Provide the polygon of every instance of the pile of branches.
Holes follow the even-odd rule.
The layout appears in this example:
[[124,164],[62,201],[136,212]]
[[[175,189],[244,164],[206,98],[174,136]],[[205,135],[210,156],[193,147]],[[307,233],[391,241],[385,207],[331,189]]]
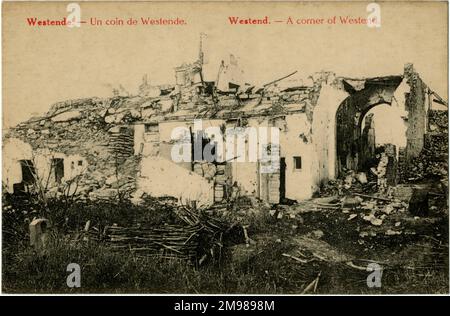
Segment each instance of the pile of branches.
[[227,226],[224,222],[211,218],[205,210],[198,210],[184,206],[180,206],[173,209],[174,214],[180,219],[181,224],[174,224],[162,223],[159,225],[147,225],[137,224],[132,227],[120,227],[115,225],[106,227],[104,231],[106,240],[113,249],[122,250],[128,250],[139,256],[155,257],[167,259],[180,259],[202,264],[207,258],[214,259],[219,258],[221,254],[223,233],[227,230]]

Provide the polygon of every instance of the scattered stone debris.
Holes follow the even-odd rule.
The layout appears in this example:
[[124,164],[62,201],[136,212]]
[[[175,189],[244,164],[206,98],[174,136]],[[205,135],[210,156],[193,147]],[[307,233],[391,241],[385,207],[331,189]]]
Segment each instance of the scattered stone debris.
[[448,111],[440,111],[430,110],[428,115],[429,119],[429,132],[425,134],[423,150],[417,158],[414,158],[410,164],[401,166],[400,171],[402,178],[409,182],[417,182],[426,179],[446,179],[448,174],[448,154],[449,150],[448,129]]
[[[373,123],[369,115],[362,136],[360,126],[355,130],[355,120],[360,118],[351,101],[368,98],[373,88],[378,96],[380,85],[394,91],[404,78],[397,76],[356,80],[341,78],[327,72],[314,74],[311,85],[282,88],[280,81],[296,73],[272,81],[261,87],[219,82],[215,88],[212,82],[194,81],[201,72],[201,60],[175,68],[177,85],[151,86],[145,76],[136,96],[124,95],[118,89],[111,98],[89,98],[56,103],[41,117],[35,117],[11,130],[7,137],[20,140],[30,145],[32,153],[51,159],[49,178],[54,186],[48,189],[49,180],[41,188],[43,202],[49,197],[68,201],[75,196],[78,201],[131,201],[132,205],[145,208],[149,196],[136,180],[140,178],[148,182],[161,168],[152,174],[143,177],[142,160],[149,157],[165,158],[159,154],[170,152],[172,143],[160,141],[159,123],[169,121],[183,121],[200,118],[229,120],[241,128],[247,126],[252,118],[268,118],[284,133],[288,131],[285,115],[302,113],[305,117],[303,131],[296,132],[295,139],[303,145],[317,144],[312,141],[312,124],[322,120],[313,118],[322,87],[326,85],[348,93],[340,112],[331,114],[340,117],[338,139],[339,178],[327,182],[320,179],[322,186],[316,198],[300,201],[290,200],[281,196],[280,175],[264,193],[241,196],[241,190],[237,182],[232,183],[230,164],[195,160],[185,171],[212,184],[214,205],[197,207],[198,199],[190,199],[188,206],[177,203],[160,198],[154,207],[164,215],[160,223],[148,223],[142,217],[129,226],[109,225],[102,230],[92,224],[90,218],[76,236],[75,241],[102,240],[114,250],[130,252],[137,256],[187,260],[198,266],[221,257],[224,246],[228,248],[234,263],[249,262],[265,251],[264,246],[271,243],[287,249],[280,255],[301,265],[320,263],[344,264],[349,268],[366,271],[365,267],[355,263],[356,256],[331,245],[332,239],[343,239],[351,246],[375,247],[369,240],[392,239],[419,234],[422,226],[432,227],[440,218],[431,216],[443,210],[431,195],[448,196],[448,125],[447,112],[430,111],[422,152],[411,160],[401,150],[397,161],[397,148],[392,144],[386,144],[383,151],[373,161],[363,156],[359,162],[356,147],[362,147],[365,154],[375,154]],[[29,225],[31,245],[41,249],[45,244],[47,219],[35,219]],[[316,292],[322,273],[314,272],[314,279],[303,288],[303,293]],[[421,83],[415,71],[407,82],[413,90]],[[66,175],[60,159],[68,159],[71,175]],[[302,158],[295,156],[295,169],[302,169]],[[423,180],[434,181],[438,184],[423,186]],[[274,179],[258,177],[258,182],[269,182]],[[411,76],[412,66],[407,66],[404,73]],[[173,193],[166,189],[160,196]],[[392,96],[379,100],[387,102]],[[156,180],[154,186],[162,187]],[[316,222],[306,219],[319,218]],[[361,139],[362,144],[354,144]]]

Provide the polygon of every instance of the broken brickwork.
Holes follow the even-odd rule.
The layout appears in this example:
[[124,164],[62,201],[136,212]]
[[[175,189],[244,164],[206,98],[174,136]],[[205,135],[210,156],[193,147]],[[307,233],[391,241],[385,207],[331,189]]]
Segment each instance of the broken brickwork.
[[417,72],[414,69],[412,64],[407,64],[405,67],[404,76],[406,81],[410,87],[410,91],[407,94],[405,102],[406,102],[405,107],[408,112],[408,121],[407,138],[408,140],[406,150],[406,157],[407,161],[419,155],[424,145],[424,135],[426,131],[426,103],[426,92],[427,88]]
[[[77,192],[86,197],[93,191],[103,188],[111,188],[111,185],[119,180],[118,172],[127,160],[133,161],[134,157],[133,128],[126,126],[119,127],[127,117],[120,109],[121,98],[102,99],[90,98],[57,103],[42,117],[33,118],[19,125],[7,133],[6,139],[17,138],[30,145],[34,153],[32,159],[48,161],[49,165],[45,173],[41,175],[40,181],[46,182],[48,172],[49,177],[55,171],[51,164],[52,159],[59,156],[66,168],[80,168],[79,176],[74,179],[66,172],[63,176],[66,183],[70,181],[77,181]],[[116,118],[112,120],[111,115],[123,115],[120,121]],[[80,157],[79,161],[71,161],[71,156]],[[135,171],[130,174],[135,177]]]
[[337,132],[337,142],[338,146],[337,150],[338,160],[338,170],[349,169],[357,171],[361,169],[368,157],[362,157],[365,145],[361,141],[362,122],[366,114],[374,107],[381,104],[391,104],[394,93],[402,80],[402,76],[389,76],[387,77],[380,77],[361,80],[352,80],[344,79],[343,81],[345,90],[351,95],[339,106],[336,116]]
[[[297,71],[259,86],[234,82],[226,84],[209,81],[202,75],[201,60],[190,64],[184,64],[175,69],[176,85],[153,86],[145,75],[136,95],[120,95],[123,91],[116,91],[111,98],[89,98],[56,103],[44,116],[31,119],[10,130],[6,138],[17,138],[32,146],[32,151],[48,160],[50,173],[56,158],[77,172],[62,172],[54,179],[70,181],[76,176],[78,194],[92,198],[115,198],[132,195],[137,201],[146,193],[160,196],[179,195],[191,200],[201,196],[205,203],[228,200],[240,195],[252,195],[271,203],[309,198],[324,184],[346,169],[359,171],[369,165],[374,155],[374,128],[369,117],[365,118],[368,126],[362,130],[363,118],[374,107],[380,104],[392,104],[397,88],[405,82],[409,87],[404,106],[408,113],[407,148],[395,148],[400,153],[398,159],[393,156],[389,172],[390,184],[398,181],[397,163],[404,169],[409,161],[439,139],[431,133],[446,123],[438,123],[438,115],[428,110],[429,120],[426,114],[431,93],[410,64],[406,65],[404,75],[357,79],[338,77],[332,72],[319,72],[310,76],[307,84],[300,80],[291,80]],[[271,174],[261,172],[262,164],[232,160],[220,163],[203,160],[175,163],[170,159],[174,141],[171,137],[172,128],[183,126],[190,129],[190,142],[193,146],[192,122],[202,119],[206,126],[219,128],[276,127],[280,132],[280,168]],[[190,183],[189,194],[184,194],[181,186],[176,193],[171,192],[172,170],[178,170],[183,181]],[[22,174],[10,176],[12,182],[22,182]],[[257,145],[269,148],[272,144],[268,141]],[[150,175],[148,169],[159,174]],[[148,167],[153,163],[155,168]]]
[[440,111],[430,110],[428,113],[428,124],[429,126],[427,134],[425,134],[423,142],[423,148],[419,155],[411,159],[411,163],[407,167],[405,163],[400,167],[401,177],[404,182],[414,182],[421,181],[425,179],[433,179],[439,181],[447,181],[448,173],[448,154],[449,150],[448,143],[448,111]]

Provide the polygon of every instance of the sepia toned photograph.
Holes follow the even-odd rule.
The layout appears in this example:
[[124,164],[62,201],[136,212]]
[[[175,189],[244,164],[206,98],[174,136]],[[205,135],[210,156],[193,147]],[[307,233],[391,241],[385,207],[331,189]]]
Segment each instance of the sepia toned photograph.
[[[6,1],[2,3],[2,137],[1,292],[8,294],[227,294],[340,295],[449,294],[448,115],[448,1],[403,2],[321,1],[258,2],[254,1],[84,2],[60,1],[24,2]],[[180,301],[172,309],[181,311],[217,309],[271,310],[275,305],[266,300],[210,306]]]

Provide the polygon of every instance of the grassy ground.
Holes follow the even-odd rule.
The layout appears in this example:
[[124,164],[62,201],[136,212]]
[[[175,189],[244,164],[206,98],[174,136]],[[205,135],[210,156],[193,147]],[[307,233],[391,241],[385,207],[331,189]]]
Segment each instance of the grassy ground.
[[[103,242],[79,239],[75,241],[71,232],[82,229],[88,218],[97,229],[113,223],[124,225],[143,220],[159,224],[165,221],[157,207],[152,210],[139,208],[126,204],[97,204],[64,206],[56,202],[50,205],[53,212],[45,214],[55,224],[51,232],[46,250],[39,254],[28,245],[27,227],[31,218],[44,212],[36,205],[27,205],[26,210],[14,207],[14,203],[5,203],[3,214],[4,235],[3,268],[3,291],[9,293],[296,293],[300,293],[321,273],[316,290],[317,294],[448,293],[448,220],[441,214],[431,223],[422,223],[416,227],[419,234],[395,236],[377,236],[361,241],[356,230],[359,224],[347,220],[348,214],[343,214],[339,211],[313,212],[279,219],[269,215],[267,209],[257,210],[246,218],[249,234],[252,241],[249,246],[245,245],[242,231],[237,228],[230,231],[225,241],[221,261],[211,262],[198,266],[188,262],[135,256],[128,251],[116,252]],[[298,248],[298,238],[311,235],[329,248],[331,252],[357,259],[360,266],[365,258],[383,264],[382,288],[368,288],[366,280],[370,272],[355,269],[338,260],[319,260],[303,249],[303,254],[314,260],[304,264],[282,254],[294,253]],[[81,268],[81,288],[67,288],[66,279],[69,274],[66,270],[69,263],[78,263]]]

